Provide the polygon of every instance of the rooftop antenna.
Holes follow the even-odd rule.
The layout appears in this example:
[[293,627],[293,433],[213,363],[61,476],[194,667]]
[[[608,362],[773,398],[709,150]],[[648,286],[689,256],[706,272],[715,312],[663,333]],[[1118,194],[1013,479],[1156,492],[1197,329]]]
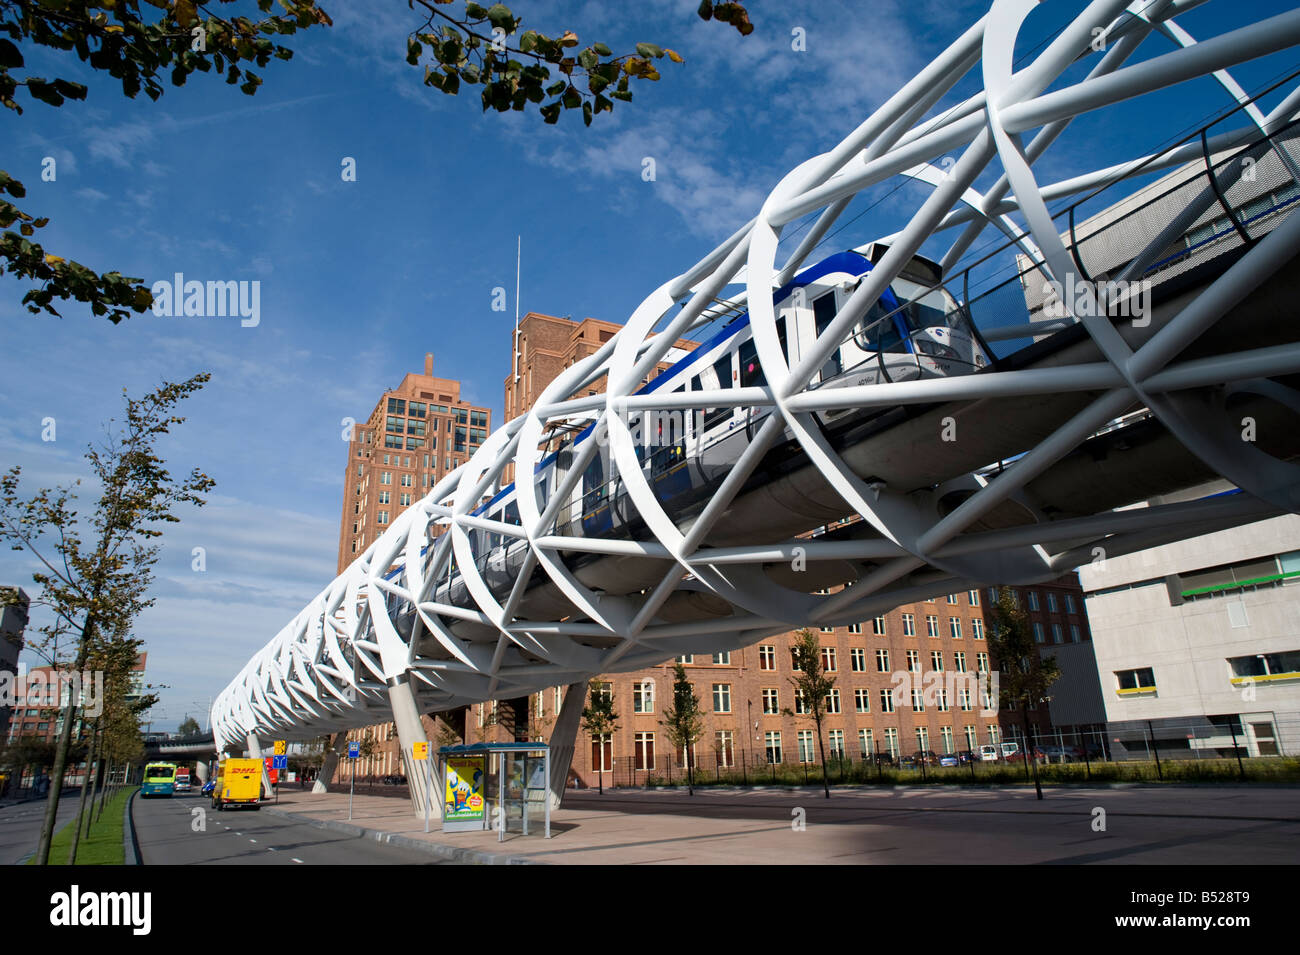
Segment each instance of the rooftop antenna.
[[514,382],[518,383],[520,378],[519,373],[519,308],[521,245],[521,235],[518,235],[517,241],[516,284],[515,315],[513,346]]

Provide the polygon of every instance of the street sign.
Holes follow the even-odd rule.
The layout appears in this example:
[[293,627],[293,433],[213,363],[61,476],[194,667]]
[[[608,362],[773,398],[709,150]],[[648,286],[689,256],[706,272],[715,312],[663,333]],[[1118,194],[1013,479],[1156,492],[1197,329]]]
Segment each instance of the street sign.
[[427,760],[429,751],[429,742],[415,742],[413,745],[413,759],[418,760]]
[[360,741],[349,741],[347,753],[348,758],[359,758],[360,754]]
[[273,763],[272,768],[276,770],[288,770],[288,760],[287,755],[277,755],[272,757]]
[[276,756],[282,756],[287,754],[287,745],[285,740],[275,740],[273,746],[273,754]]

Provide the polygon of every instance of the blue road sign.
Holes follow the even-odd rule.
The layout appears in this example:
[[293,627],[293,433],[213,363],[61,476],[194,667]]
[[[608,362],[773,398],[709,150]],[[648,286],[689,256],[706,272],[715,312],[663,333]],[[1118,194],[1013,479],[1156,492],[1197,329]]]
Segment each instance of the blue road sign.
[[359,758],[360,754],[360,741],[350,741],[348,744],[348,750],[347,752],[348,758]]
[[273,769],[280,770],[288,770],[288,759],[287,755],[280,755],[278,756],[273,756]]

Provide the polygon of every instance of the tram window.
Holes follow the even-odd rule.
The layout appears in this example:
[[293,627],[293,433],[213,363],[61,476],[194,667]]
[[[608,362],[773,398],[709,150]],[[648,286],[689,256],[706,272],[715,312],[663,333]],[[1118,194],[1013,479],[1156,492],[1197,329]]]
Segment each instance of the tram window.
[[519,509],[517,501],[511,501],[504,507],[504,513],[503,522],[509,524],[517,525],[521,524]]
[[752,338],[741,344],[738,350],[738,356],[740,368],[740,387],[759,386],[766,384],[764,374],[756,353],[756,346]]
[[[713,367],[720,389],[730,388],[732,372],[730,354],[726,354],[714,363]],[[732,416],[734,410],[730,407],[705,409],[704,425],[705,431],[717,423],[726,420]]]
[[791,357],[788,350],[787,339],[787,325],[785,315],[776,320],[776,326],[781,352],[787,361],[791,361]]
[[589,464],[584,473],[583,480],[583,504],[584,510],[589,511],[599,506],[604,497],[605,490],[604,486],[603,465],[598,452]]
[[[829,327],[836,314],[835,294],[832,290],[813,301],[813,308],[816,334],[820,338],[825,330]],[[823,367],[821,375],[823,380],[839,374],[842,369],[839,347],[837,342],[837,347],[827,359]]]

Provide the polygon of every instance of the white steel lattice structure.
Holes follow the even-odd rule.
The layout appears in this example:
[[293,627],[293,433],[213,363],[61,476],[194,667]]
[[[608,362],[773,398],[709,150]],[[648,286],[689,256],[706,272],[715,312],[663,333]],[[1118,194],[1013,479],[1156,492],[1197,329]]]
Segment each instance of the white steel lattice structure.
[[[507,697],[660,662],[679,653],[732,650],[793,626],[855,623],[900,603],[988,583],[1026,583],[1055,577],[1098,553],[1119,554],[1292,510],[1300,499],[1300,437],[1287,418],[1300,404],[1282,377],[1300,371],[1300,336],[1285,318],[1296,291],[1286,268],[1300,246],[1300,216],[1291,216],[1300,140],[1290,125],[1300,110],[1300,87],[1292,76],[1267,114],[1224,72],[1235,64],[1300,45],[1300,9],[1195,42],[1171,18],[1199,2],[1095,1],[1016,69],[1012,53],[1032,0],[996,0],[987,14],[832,150],[803,162],[776,185],[755,218],[692,267],[650,293],[612,341],[553,381],[530,411],[497,430],[467,463],[406,512],[246,665],[216,702],[211,719],[220,749],[266,733],[295,739],[396,718],[405,751],[421,731],[412,714]],[[989,342],[1036,339],[985,366],[932,375],[880,372],[831,382],[825,369],[852,337],[877,340],[867,315],[928,241],[955,235],[940,261],[942,286]],[[1209,76],[1220,81],[1235,124],[1120,163],[1040,184],[1033,163],[1081,116]],[[788,346],[781,304],[772,293],[803,274],[809,256],[855,198],[902,176],[930,190],[904,228],[871,251],[872,267],[842,290],[833,317],[796,350]],[[745,308],[761,372],[757,384],[697,378],[674,389],[642,390],[648,375],[677,339],[720,326]],[[671,467],[643,461],[634,434],[652,412],[730,409],[726,466],[709,472],[712,443],[680,441]],[[1159,195],[1131,201],[1122,229],[1047,208],[1100,192],[1120,200],[1153,172],[1168,172]],[[1113,511],[1217,478],[1243,493]],[[1117,314],[1113,289],[1145,278],[1156,291],[1146,314]],[[657,482],[684,469],[696,503],[678,508]],[[512,463],[523,490],[495,513],[481,502],[502,497],[502,471]],[[782,230],[811,215],[811,226],[785,260],[777,260]],[[989,227],[1003,246],[963,270],[964,258]],[[982,91],[936,114],[936,105],[974,75]],[[1051,309],[1034,311],[1037,284],[1064,291]],[[1250,415],[1270,440],[1241,441],[1242,416]],[[572,398],[605,374],[606,393]],[[1012,280],[980,290],[1004,266]],[[745,291],[719,306],[724,289],[741,283]],[[611,526],[592,530],[603,506]]]

